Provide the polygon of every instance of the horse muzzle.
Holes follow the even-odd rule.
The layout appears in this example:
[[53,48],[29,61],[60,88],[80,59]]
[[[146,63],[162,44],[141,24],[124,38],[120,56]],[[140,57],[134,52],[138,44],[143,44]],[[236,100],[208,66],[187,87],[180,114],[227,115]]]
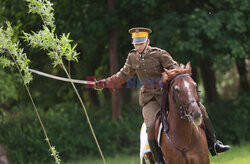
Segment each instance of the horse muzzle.
[[190,112],[189,111],[188,116],[193,124],[196,126],[197,126],[201,125],[202,121],[202,113],[199,111],[194,111],[194,110]]

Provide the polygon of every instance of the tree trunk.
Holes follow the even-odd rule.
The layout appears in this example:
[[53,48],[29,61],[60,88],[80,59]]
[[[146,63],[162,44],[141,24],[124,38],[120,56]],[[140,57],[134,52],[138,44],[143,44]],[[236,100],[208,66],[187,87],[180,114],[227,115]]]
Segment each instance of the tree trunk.
[[210,58],[206,58],[201,60],[200,61],[200,65],[202,80],[204,85],[206,101],[208,103],[216,103],[218,99],[218,95],[216,87],[216,80],[214,70],[211,68],[213,64],[212,60]]
[[[115,29],[110,29],[108,32],[109,49],[110,57],[110,72],[112,75],[118,71],[119,67],[118,68],[117,50],[117,34]],[[116,91],[112,92],[112,118],[117,121],[120,121],[121,109],[120,95],[120,90],[116,88]],[[108,0],[108,7],[109,11],[115,10],[114,9],[114,4],[115,6],[114,0]]]
[[247,71],[246,67],[245,60],[244,58],[236,58],[236,64],[239,76],[239,80],[240,84],[239,88],[240,92],[249,92],[250,90],[247,78]]
[[91,104],[96,104],[94,105],[99,106],[100,104],[99,99],[98,101],[98,96],[96,90],[92,89],[88,89],[90,90],[88,91],[91,102]]
[[[87,88],[88,89],[83,90],[84,93],[87,92],[90,99],[90,104],[95,104],[97,106],[101,105],[100,104],[100,100],[99,102],[98,96],[96,90]],[[82,72],[81,66],[78,65],[80,64],[74,64],[73,67],[74,65],[73,69],[74,67],[74,72],[76,71],[80,71],[75,74],[80,74],[80,75],[82,74],[81,70]],[[77,48],[77,52],[80,52],[80,55],[86,54],[86,52],[84,48],[82,46],[78,45]],[[77,78],[81,78],[85,79],[84,78],[89,81],[94,81],[94,76],[90,77],[92,76],[83,77],[81,76]],[[90,74],[94,74],[94,72],[89,72]],[[82,92],[82,97],[84,97],[83,93]],[[89,78],[91,79],[88,79]]]
[[9,164],[8,155],[6,148],[2,145],[0,145],[0,164]]
[[193,65],[192,68],[192,77],[194,81],[198,84],[199,83],[198,78],[198,76],[197,65]]
[[131,103],[131,98],[132,94],[131,89],[127,88],[126,87],[126,83],[124,84],[122,89],[120,89],[121,91],[121,95],[122,101],[121,99],[122,103],[126,104]]

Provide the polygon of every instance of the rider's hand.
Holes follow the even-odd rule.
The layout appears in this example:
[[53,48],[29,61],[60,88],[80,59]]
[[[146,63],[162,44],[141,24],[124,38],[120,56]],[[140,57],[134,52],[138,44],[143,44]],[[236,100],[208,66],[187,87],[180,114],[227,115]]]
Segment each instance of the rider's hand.
[[109,88],[109,89],[111,93],[115,91],[111,78],[106,78],[108,79],[104,79],[96,81],[94,85],[96,89],[97,88]]
[[168,80],[168,75],[166,71],[168,70],[164,68],[165,71],[162,73],[162,79],[161,80],[163,84],[166,84]]
[[102,79],[95,82],[95,88],[105,88],[106,86],[106,79]]

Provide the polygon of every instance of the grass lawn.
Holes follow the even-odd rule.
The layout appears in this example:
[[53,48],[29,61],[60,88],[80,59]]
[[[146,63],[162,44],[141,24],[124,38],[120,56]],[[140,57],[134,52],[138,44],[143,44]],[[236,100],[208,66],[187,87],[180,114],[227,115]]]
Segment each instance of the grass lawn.
[[[219,156],[213,157],[210,156],[210,163],[213,164],[250,164],[250,143],[246,143],[248,144],[243,144],[240,146],[232,146],[231,150],[227,151],[229,152],[223,154]],[[106,161],[107,164],[139,164],[139,152],[137,157],[137,155],[130,156],[118,155],[114,157],[107,158]],[[102,158],[98,156],[99,157],[89,157],[78,161],[72,162],[62,163],[65,164],[103,164],[103,161],[100,159]]]
[[250,143],[246,144],[242,144],[241,146],[233,146],[228,152],[216,157],[210,157],[211,163],[212,164],[250,164]]

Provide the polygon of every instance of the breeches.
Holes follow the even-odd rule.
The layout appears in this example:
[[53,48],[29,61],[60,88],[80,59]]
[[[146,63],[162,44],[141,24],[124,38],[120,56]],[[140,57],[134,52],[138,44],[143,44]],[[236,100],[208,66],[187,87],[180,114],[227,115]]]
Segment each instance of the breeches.
[[157,113],[160,111],[160,105],[156,100],[154,97],[153,99],[146,104],[143,108],[142,110],[144,121],[146,125],[146,131],[148,136],[148,140],[154,140],[155,132],[155,121]]

